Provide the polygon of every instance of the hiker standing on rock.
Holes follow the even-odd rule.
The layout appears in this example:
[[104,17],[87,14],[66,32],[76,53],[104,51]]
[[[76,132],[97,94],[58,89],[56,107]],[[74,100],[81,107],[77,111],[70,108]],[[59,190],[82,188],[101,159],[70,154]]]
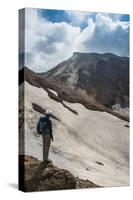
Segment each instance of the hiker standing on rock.
[[37,131],[39,135],[42,135],[43,143],[43,161],[48,161],[49,150],[51,142],[51,140],[53,141],[52,127],[52,123],[50,119],[50,118],[52,111],[48,110],[47,109],[43,117],[40,117],[39,121],[37,125]]

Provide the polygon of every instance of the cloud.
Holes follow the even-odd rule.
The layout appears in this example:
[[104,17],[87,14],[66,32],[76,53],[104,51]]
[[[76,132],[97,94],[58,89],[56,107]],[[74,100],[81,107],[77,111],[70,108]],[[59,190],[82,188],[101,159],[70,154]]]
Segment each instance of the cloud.
[[108,16],[105,16],[101,14],[98,14],[97,13],[95,23],[90,17],[88,21],[88,26],[83,30],[81,34],[81,38],[82,50],[88,52],[94,52],[103,53],[107,52],[114,53],[121,56],[128,56],[129,54],[129,22],[122,22],[118,20],[114,21]]
[[65,22],[55,23],[50,22],[41,17],[37,14],[37,10],[33,9],[28,9],[26,10],[27,14],[27,19],[28,19],[30,15],[30,19],[26,21],[26,50],[27,54],[26,59],[26,65],[32,67],[33,70],[38,71],[45,71],[54,66],[63,60],[66,59],[71,56],[72,52],[76,51],[77,47],[77,44],[76,44],[78,36],[80,35],[80,31],[81,31],[79,27],[75,27]]
[[[59,22],[55,22],[49,21],[39,15],[37,9],[26,9],[26,17],[25,40],[25,64],[30,68],[35,71],[46,71],[55,66],[59,63],[72,56],[73,52],[77,51],[82,52],[96,52],[100,53],[109,52],[124,56],[128,56],[129,22],[120,21],[117,17],[115,20],[108,15],[106,15],[99,13],[95,13],[95,17],[89,13],[85,12],[81,12],[75,11],[76,12],[67,11],[66,15],[73,16],[73,20],[75,20],[75,24],[63,21]],[[86,23],[85,27],[81,29],[81,23]],[[77,19],[77,25],[76,23]]]
[[95,15],[95,13],[91,13],[87,12],[83,11],[85,12],[79,11],[65,11],[66,14],[69,19],[71,20],[71,24],[76,26],[80,25],[79,26],[83,24],[81,23],[87,24],[88,18],[91,16]]

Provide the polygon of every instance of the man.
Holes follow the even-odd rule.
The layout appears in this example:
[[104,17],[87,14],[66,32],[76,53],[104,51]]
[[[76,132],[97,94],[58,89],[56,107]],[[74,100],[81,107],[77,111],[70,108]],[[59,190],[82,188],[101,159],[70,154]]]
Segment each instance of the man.
[[48,161],[49,150],[51,142],[51,140],[53,141],[52,127],[52,123],[50,119],[50,116],[52,112],[50,110],[46,110],[46,111],[43,117],[40,117],[37,127],[37,131],[41,136],[42,134],[43,144],[43,161]]

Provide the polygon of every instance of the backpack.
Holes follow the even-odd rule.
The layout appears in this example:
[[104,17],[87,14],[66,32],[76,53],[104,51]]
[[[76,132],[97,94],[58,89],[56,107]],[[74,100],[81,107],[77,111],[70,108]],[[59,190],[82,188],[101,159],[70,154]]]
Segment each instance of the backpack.
[[47,116],[42,116],[44,117],[40,117],[40,118],[37,125],[37,132],[39,135],[44,134],[46,134],[48,129],[49,129],[48,126],[48,120]]

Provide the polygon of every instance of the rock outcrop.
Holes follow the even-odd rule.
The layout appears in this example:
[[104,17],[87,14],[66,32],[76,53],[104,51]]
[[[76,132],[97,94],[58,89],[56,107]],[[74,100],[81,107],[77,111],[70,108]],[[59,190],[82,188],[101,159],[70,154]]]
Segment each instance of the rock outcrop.
[[99,186],[88,180],[83,180],[73,176],[68,170],[62,169],[59,168],[53,165],[52,161],[46,162],[47,161],[43,162],[39,161],[31,156],[20,156],[20,169],[22,169],[22,165],[24,165],[25,176],[24,189],[26,192],[37,191],[57,190],[67,189],[86,188],[92,188],[99,187]]

